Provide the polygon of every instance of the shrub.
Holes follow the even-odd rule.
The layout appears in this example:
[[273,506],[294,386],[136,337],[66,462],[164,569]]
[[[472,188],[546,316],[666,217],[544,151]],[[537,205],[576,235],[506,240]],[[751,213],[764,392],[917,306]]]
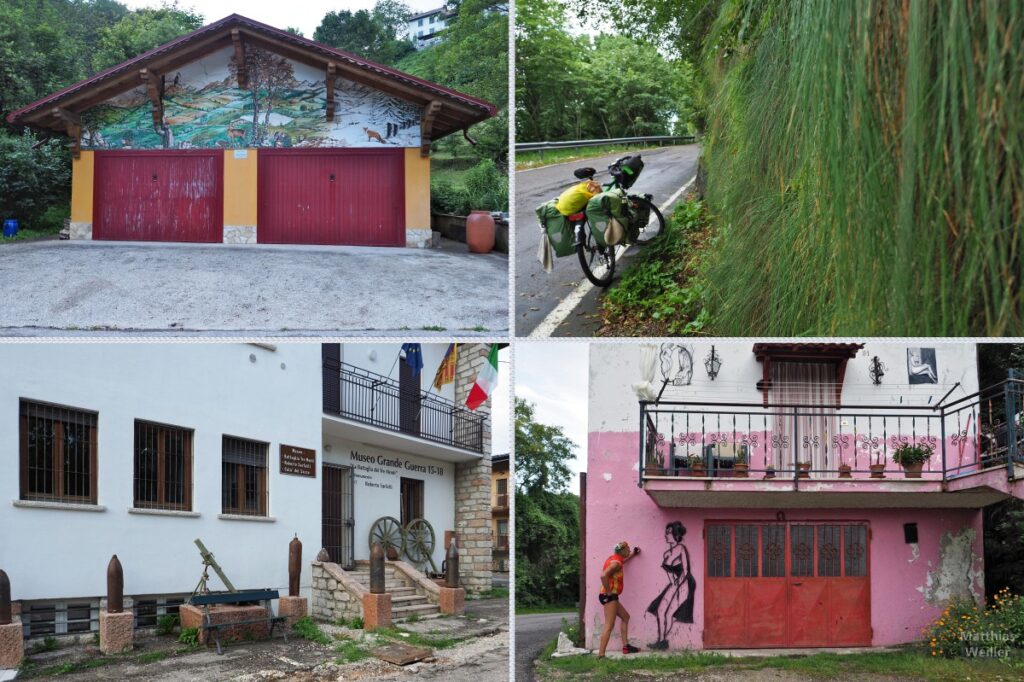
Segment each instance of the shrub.
[[175,614],[166,614],[158,617],[157,622],[157,633],[160,635],[167,635],[172,633],[179,621],[179,616]]
[[457,215],[468,215],[470,203],[468,190],[455,187],[450,181],[440,181],[432,184],[431,191],[431,207],[434,212]]
[[466,189],[469,195],[472,210],[503,211],[507,209],[508,203],[508,178],[500,172],[493,161],[486,159],[467,171],[465,177]]
[[199,646],[199,628],[182,628],[179,635],[179,642],[191,648],[195,648]]
[[954,599],[940,616],[924,632],[927,637],[931,655],[949,658],[961,658],[994,655],[985,650],[1002,650],[1020,646],[1024,641],[1024,598],[1010,594],[1009,589],[1005,588],[996,594],[988,608],[980,607],[970,599]]
[[309,616],[305,616],[295,622],[291,628],[291,632],[295,635],[304,639],[326,645],[330,644],[331,640]]
[[19,137],[0,130],[0,220],[10,218],[19,219],[21,228],[58,230],[67,214],[70,189],[70,168],[69,155],[59,141],[51,140],[34,149],[37,139],[27,131]]

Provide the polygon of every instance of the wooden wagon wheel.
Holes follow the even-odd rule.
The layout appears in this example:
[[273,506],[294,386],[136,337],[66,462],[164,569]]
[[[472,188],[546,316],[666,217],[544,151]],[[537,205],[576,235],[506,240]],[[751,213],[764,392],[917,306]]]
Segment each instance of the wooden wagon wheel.
[[369,534],[369,546],[371,550],[375,543],[381,543],[386,557],[389,548],[394,548],[400,557],[406,550],[405,535],[399,520],[389,516],[385,516],[376,520],[371,527]]
[[431,525],[425,519],[416,519],[407,524],[405,531],[405,550],[408,557],[417,565],[422,566],[429,564],[433,572],[438,573],[432,557],[435,547],[436,540],[434,531]]

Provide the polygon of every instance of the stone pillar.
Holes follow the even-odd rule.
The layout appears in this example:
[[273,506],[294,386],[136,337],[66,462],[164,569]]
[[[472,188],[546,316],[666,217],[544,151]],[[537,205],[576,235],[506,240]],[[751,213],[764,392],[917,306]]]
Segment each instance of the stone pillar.
[[[461,583],[465,591],[476,594],[492,588],[492,572],[490,422],[489,419],[484,431],[484,456],[481,460],[457,464],[455,471],[455,527],[458,538]],[[486,363],[490,344],[471,344],[460,348],[455,380],[455,401],[463,406],[481,368]],[[477,414],[490,415],[491,401],[489,400],[476,410]]]
[[286,618],[286,623],[289,628],[298,620],[308,615],[308,601],[306,597],[298,596],[283,596],[279,598],[278,615]]
[[451,588],[442,586],[440,589],[439,604],[440,611],[445,614],[458,615],[462,615],[465,610],[465,596],[466,592],[464,588]]
[[373,631],[380,628],[389,627],[392,623],[392,601],[390,593],[377,594],[373,593],[365,593],[362,600],[363,606],[363,612],[364,630],[369,631]]

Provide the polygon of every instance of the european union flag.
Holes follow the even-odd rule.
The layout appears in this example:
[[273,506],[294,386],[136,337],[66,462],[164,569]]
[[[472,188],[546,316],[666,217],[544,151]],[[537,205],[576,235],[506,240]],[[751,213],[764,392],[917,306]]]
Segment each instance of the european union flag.
[[420,343],[406,343],[402,345],[402,350],[405,355],[405,361],[412,371],[413,377],[417,377],[424,366]]

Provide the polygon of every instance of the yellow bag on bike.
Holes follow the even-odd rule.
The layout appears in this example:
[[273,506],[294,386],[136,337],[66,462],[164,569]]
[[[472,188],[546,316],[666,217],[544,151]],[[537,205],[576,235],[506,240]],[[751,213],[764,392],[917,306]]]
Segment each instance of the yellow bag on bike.
[[583,212],[591,198],[601,192],[602,189],[599,183],[591,180],[577,184],[564,191],[559,197],[556,202],[556,208],[562,215],[567,216]]

